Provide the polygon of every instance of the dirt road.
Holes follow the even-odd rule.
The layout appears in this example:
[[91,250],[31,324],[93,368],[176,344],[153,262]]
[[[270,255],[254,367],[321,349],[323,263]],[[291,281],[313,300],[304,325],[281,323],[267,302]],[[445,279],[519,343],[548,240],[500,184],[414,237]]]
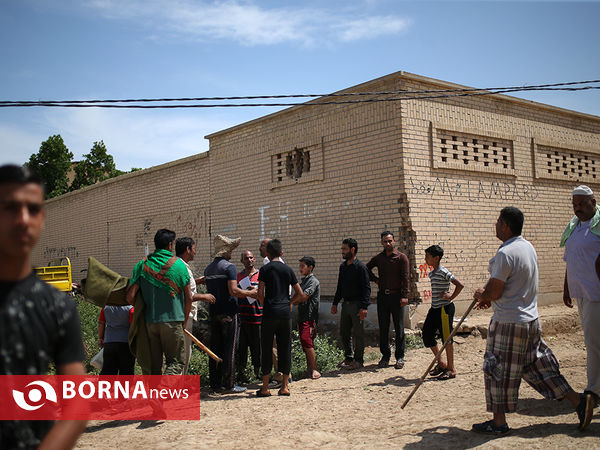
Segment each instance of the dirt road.
[[[569,403],[545,400],[525,383],[521,387],[518,412],[507,417],[512,431],[509,435],[494,439],[471,432],[471,424],[490,418],[485,409],[483,378],[481,369],[485,340],[477,335],[458,339],[456,346],[458,377],[447,381],[426,381],[403,411],[400,406],[431,361],[431,355],[427,349],[409,350],[405,369],[399,371],[393,368],[377,369],[375,360],[356,373],[337,372],[328,374],[319,380],[297,380],[291,384],[292,397],[255,398],[253,386],[249,388],[249,393],[201,399],[201,421],[191,422],[170,421],[157,424],[136,422],[92,422],[78,444],[78,448],[98,448],[115,447],[131,449],[144,448],[340,448],[550,448],[600,448],[600,415],[597,409],[592,423],[584,433],[577,430],[577,417]],[[576,391],[580,391],[586,386],[585,351],[576,310],[570,311],[562,306],[540,308],[545,339],[560,361],[562,372]],[[473,316],[474,323],[487,323],[488,315]]]

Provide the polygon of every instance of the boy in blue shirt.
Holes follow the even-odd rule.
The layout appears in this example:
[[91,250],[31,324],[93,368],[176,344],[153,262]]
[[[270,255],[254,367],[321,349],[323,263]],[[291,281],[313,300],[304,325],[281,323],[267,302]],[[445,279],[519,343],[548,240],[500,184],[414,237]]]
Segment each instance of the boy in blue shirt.
[[[453,274],[439,263],[444,253],[442,248],[436,244],[427,248],[425,252],[425,262],[434,268],[429,275],[432,294],[432,303],[423,327],[422,334],[424,345],[429,348],[435,356],[438,352],[436,336],[439,332],[443,344],[447,340],[452,331],[455,308],[453,301],[463,289],[464,285]],[[454,365],[454,358],[453,343],[451,342],[446,346],[447,362],[443,361],[441,356],[436,366],[429,374],[433,376],[437,376],[439,380],[448,380],[456,377],[456,371]],[[451,295],[449,289],[451,283],[456,286]]]

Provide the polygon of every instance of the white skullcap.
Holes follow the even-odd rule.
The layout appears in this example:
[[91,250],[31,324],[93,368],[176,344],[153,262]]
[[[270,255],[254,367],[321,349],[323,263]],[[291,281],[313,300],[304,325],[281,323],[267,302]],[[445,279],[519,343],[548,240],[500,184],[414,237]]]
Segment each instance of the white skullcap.
[[576,187],[573,191],[572,195],[578,195],[589,196],[594,195],[593,192],[588,186],[584,185],[581,185]]

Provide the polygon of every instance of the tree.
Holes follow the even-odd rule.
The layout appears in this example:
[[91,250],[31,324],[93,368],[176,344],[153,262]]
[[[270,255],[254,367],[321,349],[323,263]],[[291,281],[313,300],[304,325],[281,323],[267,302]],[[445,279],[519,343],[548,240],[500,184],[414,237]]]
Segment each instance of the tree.
[[80,163],[75,166],[75,176],[70,187],[71,191],[76,190],[119,175],[124,173],[116,169],[112,155],[108,154],[107,150],[103,141],[95,142],[94,143],[90,153],[83,155],[84,159]]
[[68,189],[68,181],[67,174],[71,166],[71,162],[73,155],[66,146],[61,136],[58,134],[50,137],[42,143],[38,153],[31,155],[29,161],[26,165],[37,172],[44,181],[46,190],[46,198],[52,198],[66,193]]

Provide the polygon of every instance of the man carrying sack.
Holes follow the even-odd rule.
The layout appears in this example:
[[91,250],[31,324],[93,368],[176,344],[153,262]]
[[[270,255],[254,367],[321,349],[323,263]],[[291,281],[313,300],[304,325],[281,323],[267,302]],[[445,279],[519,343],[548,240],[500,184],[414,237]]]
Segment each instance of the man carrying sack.
[[145,306],[145,317],[150,346],[151,362],[151,375],[162,375],[163,354],[166,364],[164,375],[181,375],[183,368],[185,355],[184,346],[184,328],[191,309],[192,297],[188,271],[183,261],[173,255],[175,232],[165,229],[161,229],[156,232],[154,239],[156,250],[146,258],[142,260],[135,266],[127,293],[127,300],[130,304],[134,304],[137,292],[141,291]]

